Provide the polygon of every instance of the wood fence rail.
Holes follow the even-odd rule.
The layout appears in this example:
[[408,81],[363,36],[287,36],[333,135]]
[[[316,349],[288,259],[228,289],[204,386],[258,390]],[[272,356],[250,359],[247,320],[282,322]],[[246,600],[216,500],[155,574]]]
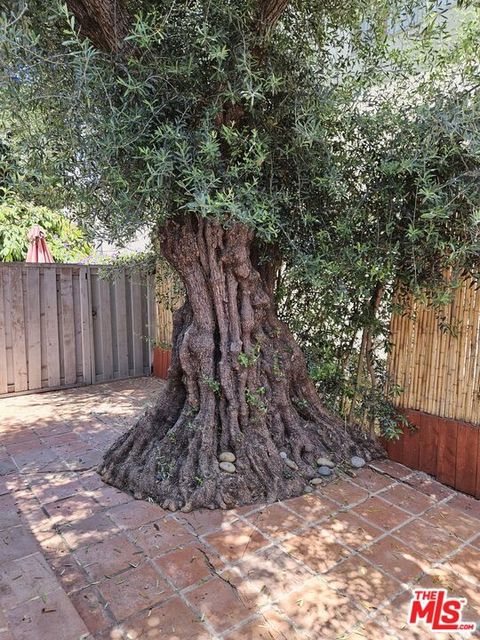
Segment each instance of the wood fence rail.
[[113,280],[102,279],[99,266],[66,265],[39,265],[23,263],[2,263],[0,267],[0,396],[8,393],[92,383],[114,379],[150,374],[152,361],[152,343],[156,335],[157,310],[155,302],[154,278],[134,273],[118,272]]

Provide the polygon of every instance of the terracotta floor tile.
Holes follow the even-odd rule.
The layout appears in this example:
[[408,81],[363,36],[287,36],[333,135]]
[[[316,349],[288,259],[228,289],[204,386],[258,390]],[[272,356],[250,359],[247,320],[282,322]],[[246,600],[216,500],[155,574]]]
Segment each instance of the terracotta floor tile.
[[11,561],[0,565],[0,602],[2,607],[7,608],[15,608],[18,604],[58,589],[59,585],[54,574],[48,565],[41,553],[35,553],[24,558]]
[[98,589],[94,586],[89,586],[87,588],[77,591],[70,596],[71,601],[88,629],[93,634],[98,633],[112,626],[115,622],[113,618],[109,613],[108,608],[104,606],[104,601]]
[[405,482],[407,485],[411,486],[418,491],[428,496],[433,500],[437,502],[455,493],[454,490],[436,481],[432,478],[423,474],[419,473],[408,478]]
[[343,507],[351,505],[368,497],[368,492],[364,489],[346,480],[332,481],[327,486],[322,488],[321,493],[322,497],[326,497],[336,501]]
[[401,590],[401,586],[398,581],[384,574],[359,556],[354,556],[329,571],[325,576],[329,586],[341,594],[348,596],[368,613],[374,610],[385,600],[393,596],[396,592]]
[[90,576],[95,580],[102,579],[106,576],[111,576],[132,566],[140,564],[144,557],[144,553],[139,547],[135,545],[123,534],[117,534],[109,537],[102,541],[76,550],[74,554],[76,558]]
[[361,516],[372,524],[385,530],[391,529],[403,523],[413,516],[382,500],[376,496],[372,496],[362,503],[353,508],[352,512]]
[[321,523],[316,525],[315,528],[324,532],[329,532],[340,542],[354,549],[357,549],[371,542],[385,533],[381,529],[364,520],[351,511],[344,511],[331,516]]
[[351,481],[372,493],[382,490],[391,485],[394,481],[393,479],[369,468],[363,468],[357,472],[356,476]]
[[307,580],[311,578],[312,574],[306,567],[298,563],[289,555],[275,547],[273,547],[253,556],[250,556],[239,563],[236,567],[240,574],[229,576],[229,581],[236,585],[240,594],[257,607],[277,600],[290,591],[300,586]]
[[0,497],[0,532],[11,527],[17,526],[22,524],[21,511],[13,498],[9,493]]
[[396,506],[406,510],[414,514],[419,514],[423,512],[434,505],[435,501],[424,494],[419,492],[412,488],[401,484],[397,484],[382,492],[381,497]]
[[249,623],[245,624],[236,630],[224,636],[225,640],[280,640],[293,639],[298,640],[305,636],[304,632],[297,630],[289,619],[272,609],[268,609]]
[[471,582],[480,584],[480,550],[470,545],[466,545],[442,565],[445,568],[451,572]]
[[247,520],[253,524],[265,534],[273,538],[283,538],[291,532],[306,526],[306,521],[299,516],[278,504],[272,504],[248,516]]
[[360,610],[352,605],[351,601],[345,596],[331,589],[322,579],[312,578],[299,589],[279,601],[278,608],[292,620],[298,628],[315,640],[327,640],[340,638],[349,628],[365,619],[365,614]]
[[413,473],[412,469],[393,461],[384,459],[386,460],[380,460],[370,463],[369,467],[380,472],[397,479],[403,479],[409,476]]
[[480,532],[480,523],[476,518],[459,511],[449,506],[449,504],[443,504],[435,507],[422,516],[422,519],[445,530],[463,540],[467,540]]
[[215,533],[210,534],[204,537],[205,541],[210,545],[222,556],[228,561],[234,562],[243,558],[246,554],[253,553],[263,547],[270,545],[270,542],[250,525],[246,523],[240,522],[230,526],[229,528]]
[[194,543],[198,541],[188,530],[187,528],[172,518],[166,517],[151,523],[146,524],[136,529],[130,530],[128,534],[131,540],[145,551],[147,555],[153,558],[162,554],[168,551]]
[[475,498],[458,493],[456,493],[454,497],[448,502],[448,506],[462,512],[470,517],[474,517],[480,520],[480,500]]
[[316,493],[312,493],[290,499],[285,501],[285,505],[294,511],[306,520],[310,522],[315,521],[338,510],[339,506],[334,502],[323,496]]
[[34,537],[26,527],[18,526],[0,532],[0,566],[5,562],[23,557],[39,551],[38,546]]
[[155,559],[154,562],[159,568],[161,572],[169,578],[176,588],[181,589],[189,587],[206,578],[214,575],[215,569],[218,570],[222,568],[223,564],[213,552],[199,543],[195,545],[190,545],[167,553]]
[[149,563],[145,563],[136,568],[132,568],[110,579],[105,580],[97,586],[103,597],[108,603],[118,622],[165,600],[174,593],[171,588],[153,567]]
[[80,520],[59,525],[58,529],[68,546],[72,549],[102,541],[110,535],[119,531],[119,527],[103,513],[97,512],[93,516]]
[[203,535],[228,527],[234,521],[238,519],[237,510],[224,510],[218,509],[214,510],[206,509],[201,509],[187,513],[176,513],[175,518],[181,523],[186,525],[188,530],[191,530],[198,535]]
[[120,526],[127,529],[135,529],[147,523],[155,521],[167,515],[167,514],[160,506],[141,500],[136,500],[113,507],[108,510],[108,514],[111,519]]
[[202,620],[204,619],[209,622],[218,633],[220,633],[237,624],[248,617],[252,614],[252,604],[241,597],[235,588],[220,578],[213,578],[213,579],[199,586],[185,594],[188,601],[195,608]]
[[88,635],[88,630],[67,596],[61,589],[40,598],[36,598],[9,610],[7,616],[10,628],[14,631],[15,640],[52,640],[56,639],[67,640],[78,640],[83,635]]
[[82,520],[91,516],[97,511],[101,509],[100,505],[84,494],[78,494],[73,496],[43,505],[45,509],[50,516],[53,524]]
[[42,474],[33,478],[29,478],[29,482],[32,492],[41,504],[51,503],[85,491],[77,478],[72,478],[70,474]]
[[136,615],[122,625],[125,633],[126,640],[211,640],[211,635],[204,626],[199,616],[193,611],[177,596],[162,604],[153,608],[147,612]]
[[356,628],[342,636],[342,640],[398,640],[397,636],[387,630],[383,627],[372,620],[369,620],[364,623],[359,624]]
[[442,530],[438,527],[421,519],[418,519],[403,526],[394,532],[395,537],[399,538],[403,541],[415,552],[425,558],[432,561],[438,561],[459,546],[459,540],[452,535]]
[[113,487],[103,485],[102,487],[91,490],[88,491],[88,495],[98,502],[103,507],[111,507],[130,502],[134,500],[132,496]]
[[391,536],[387,536],[375,542],[367,548],[361,551],[361,555],[365,557],[371,562],[390,575],[403,582],[410,581],[422,573],[427,564],[423,558],[413,552],[410,546],[397,540]]
[[341,560],[349,556],[351,552],[337,542],[335,538],[328,532],[324,532],[316,528],[312,528],[305,532],[282,541],[281,546],[291,555],[297,560],[303,563],[315,572],[325,572]]

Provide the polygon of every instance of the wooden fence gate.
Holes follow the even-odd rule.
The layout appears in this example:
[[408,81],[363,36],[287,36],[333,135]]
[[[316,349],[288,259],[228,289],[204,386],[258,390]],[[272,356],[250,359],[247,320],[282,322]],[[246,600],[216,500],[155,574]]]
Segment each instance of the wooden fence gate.
[[152,341],[155,335],[156,310],[153,277],[121,271],[111,280],[100,277],[100,266],[14,263],[2,263],[0,267],[0,396],[9,393],[86,384],[149,374],[152,362]]

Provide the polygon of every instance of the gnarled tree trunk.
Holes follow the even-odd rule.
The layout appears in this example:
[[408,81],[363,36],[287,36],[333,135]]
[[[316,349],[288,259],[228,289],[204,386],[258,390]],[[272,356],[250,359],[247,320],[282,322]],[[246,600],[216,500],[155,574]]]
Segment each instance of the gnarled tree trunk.
[[[175,315],[172,362],[166,387],[155,406],[139,419],[136,425],[119,439],[106,453],[100,472],[107,483],[132,491],[139,497],[149,497],[169,509],[187,511],[198,507],[223,508],[264,500],[271,501],[301,494],[309,480],[315,476],[315,459],[326,454],[339,462],[356,454],[370,459],[380,449],[358,429],[348,427],[326,412],[308,376],[304,357],[285,324],[276,317],[272,296],[271,269],[254,266],[253,233],[240,223],[225,227],[215,222],[189,216],[166,223],[161,238],[164,255],[181,277],[186,287],[187,301]],[[218,455],[226,450],[235,454],[235,473],[224,472],[219,466]],[[285,452],[298,468],[289,467],[280,452]]]

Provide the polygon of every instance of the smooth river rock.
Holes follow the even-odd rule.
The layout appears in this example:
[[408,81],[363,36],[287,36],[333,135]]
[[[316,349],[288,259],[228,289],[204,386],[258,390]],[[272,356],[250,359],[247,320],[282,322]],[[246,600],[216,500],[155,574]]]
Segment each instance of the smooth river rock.
[[285,463],[290,469],[294,470],[298,470],[298,468],[297,464],[293,461],[287,458],[286,460],[285,458]]
[[310,480],[310,484],[314,486],[319,485],[321,485],[323,482],[324,481],[320,478],[314,478]]
[[332,470],[330,467],[326,466],[320,466],[317,470],[320,476],[327,477],[331,475],[332,474]]
[[352,466],[355,468],[362,468],[366,463],[365,459],[361,457],[357,456],[353,456],[350,461]]
[[234,464],[230,462],[226,461],[222,461],[219,465],[220,469],[229,473],[234,473],[236,472],[236,468]]
[[236,459],[235,455],[231,452],[221,452],[219,456],[219,460],[222,462],[227,462],[234,463]]
[[288,458],[288,454],[284,451],[280,451],[280,453],[279,454],[282,459],[286,459]]
[[323,458],[318,458],[317,461],[316,460],[318,466],[324,466],[328,467],[333,468],[335,467],[335,463],[329,459],[327,458],[325,458],[321,457]]

